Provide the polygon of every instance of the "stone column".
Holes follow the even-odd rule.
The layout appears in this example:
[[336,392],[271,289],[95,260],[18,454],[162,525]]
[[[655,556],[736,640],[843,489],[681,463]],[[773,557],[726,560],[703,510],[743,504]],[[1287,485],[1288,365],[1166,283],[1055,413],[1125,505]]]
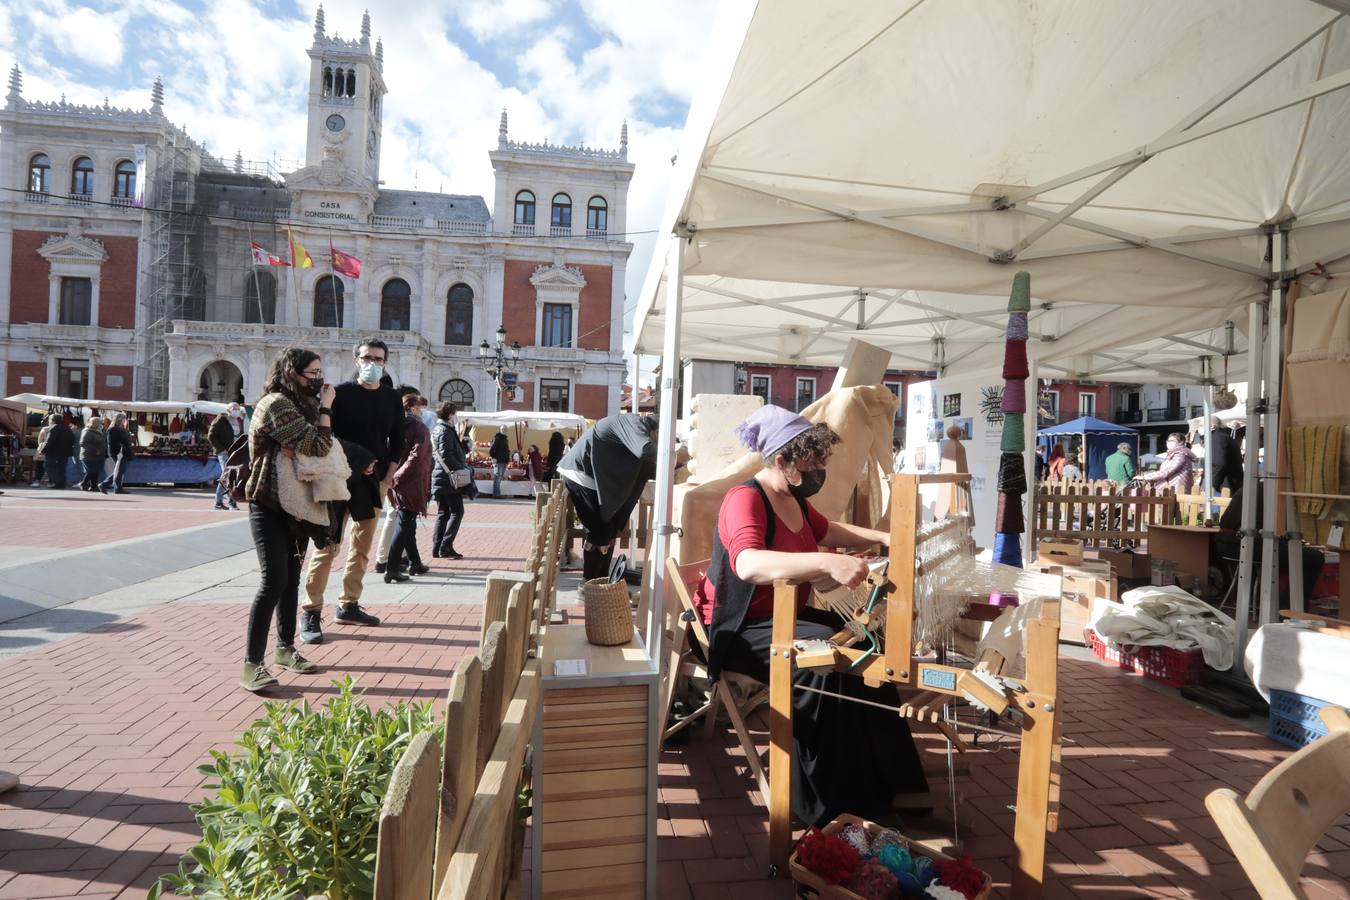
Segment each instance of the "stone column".
[[54,273],[49,273],[49,299],[48,324],[59,324],[59,305],[60,283],[59,276]]
[[431,308],[436,301],[434,294],[437,288],[435,263],[436,245],[432,239],[423,239],[421,246],[421,264],[419,278],[419,288],[411,302],[410,319],[410,330],[426,339],[429,343],[438,344],[443,342],[443,327],[440,335],[431,333],[430,329],[436,320]]
[[177,346],[169,346],[168,351],[170,361],[168,391],[168,397],[155,399],[169,399],[183,401],[194,399],[188,392],[186,359],[187,355],[185,347]]
[[86,392],[89,399],[99,399],[97,372],[97,352],[90,349],[88,360],[88,381],[86,385]]
[[248,351],[248,367],[245,375],[244,388],[245,402],[252,402],[262,395],[262,386],[266,376],[267,367],[269,362],[267,354],[261,349],[255,348]]
[[96,327],[100,327],[100,303],[101,281],[101,273],[94,275],[91,279],[91,295],[90,324]]

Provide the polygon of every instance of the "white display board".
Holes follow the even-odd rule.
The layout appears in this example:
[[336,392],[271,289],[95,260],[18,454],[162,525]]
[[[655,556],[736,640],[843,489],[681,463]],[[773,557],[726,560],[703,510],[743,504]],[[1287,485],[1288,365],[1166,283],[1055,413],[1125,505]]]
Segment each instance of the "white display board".
[[[1003,379],[1000,369],[992,369],[982,373],[966,374],[911,384],[908,388],[904,472],[937,472],[939,464],[946,428],[956,424],[967,436],[961,440],[967,456],[975,514],[974,538],[981,548],[993,547],[993,527],[997,502],[997,477],[1003,416],[1000,408]],[[925,503],[930,508],[937,492],[925,489]]]

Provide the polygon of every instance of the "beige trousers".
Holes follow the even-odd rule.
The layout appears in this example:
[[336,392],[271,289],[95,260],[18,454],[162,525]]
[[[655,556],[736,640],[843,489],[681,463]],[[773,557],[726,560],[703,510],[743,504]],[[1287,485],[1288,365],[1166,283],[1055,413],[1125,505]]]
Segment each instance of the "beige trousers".
[[[352,522],[341,592],[339,600],[341,605],[355,604],[360,600],[363,589],[363,579],[368,569],[371,550],[381,519],[377,511],[376,516],[366,520]],[[340,543],[334,543],[312,553],[308,565],[305,582],[306,597],[302,605],[304,611],[317,612],[323,610],[324,594]],[[385,494],[384,487],[381,483],[380,498],[383,505]]]

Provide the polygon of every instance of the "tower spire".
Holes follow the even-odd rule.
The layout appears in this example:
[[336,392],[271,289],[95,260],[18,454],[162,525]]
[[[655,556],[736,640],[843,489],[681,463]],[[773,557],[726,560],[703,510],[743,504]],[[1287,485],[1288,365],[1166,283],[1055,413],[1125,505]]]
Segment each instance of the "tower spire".
[[322,39],[326,36],[325,17],[324,10],[321,2],[317,8],[315,17],[314,28],[315,28],[314,35],[316,41]]
[[384,53],[383,48],[382,38],[378,38],[376,43],[375,56],[377,62],[382,66]]
[[363,13],[361,28],[361,42],[364,47],[369,47],[371,34],[371,26],[369,13],[367,9]]
[[508,115],[506,107],[503,107],[500,119],[499,128],[499,145],[504,146],[508,140]]
[[22,74],[20,68],[16,61],[11,70],[8,85],[7,104],[10,108],[14,108],[18,103],[22,101]]
[[161,79],[158,75],[153,83],[151,99],[152,100],[150,112],[154,115],[163,116],[164,87]]
[[620,153],[622,157],[626,158],[628,143],[628,124],[625,118],[623,122],[621,130],[620,149]]

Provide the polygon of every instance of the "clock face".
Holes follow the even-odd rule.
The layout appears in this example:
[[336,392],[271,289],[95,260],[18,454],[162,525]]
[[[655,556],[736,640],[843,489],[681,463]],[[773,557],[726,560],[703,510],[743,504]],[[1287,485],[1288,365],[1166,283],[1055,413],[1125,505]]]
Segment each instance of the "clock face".
[[333,114],[328,116],[325,123],[327,128],[334,133],[341,132],[345,127],[346,123],[344,118],[338,114]]

